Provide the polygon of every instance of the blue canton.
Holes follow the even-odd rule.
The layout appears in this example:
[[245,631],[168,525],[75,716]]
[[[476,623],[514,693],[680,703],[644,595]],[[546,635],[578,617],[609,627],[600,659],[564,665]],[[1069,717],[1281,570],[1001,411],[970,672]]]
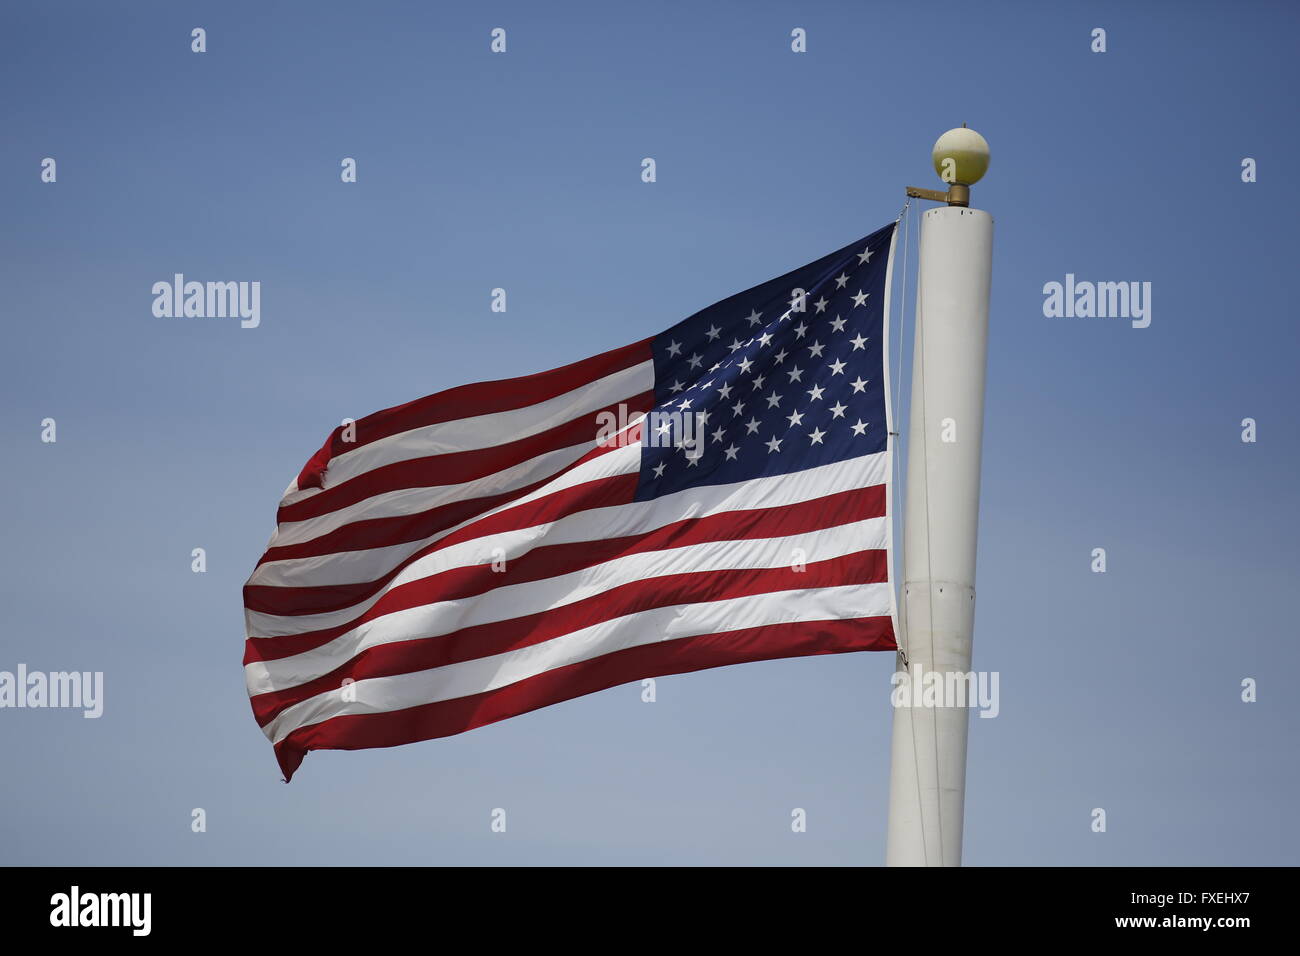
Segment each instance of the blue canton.
[[764,476],[785,474],[882,451],[887,447],[884,378],[884,300],[889,249],[895,226],[891,225],[803,267],[706,308],[652,339],[656,406],[645,418],[638,501],[700,485],[733,483]]

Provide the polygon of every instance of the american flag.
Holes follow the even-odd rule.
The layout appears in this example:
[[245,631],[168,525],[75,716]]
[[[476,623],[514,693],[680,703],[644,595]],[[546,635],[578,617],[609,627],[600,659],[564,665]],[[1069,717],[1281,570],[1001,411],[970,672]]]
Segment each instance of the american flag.
[[895,228],[891,225],[810,264],[704,309],[659,335],[546,373],[455,388],[340,426],[303,469],[279,502],[276,531],[244,589],[247,631],[245,675],[255,717],[272,744],[287,781],[310,750],[383,747],[446,736],[625,682],[750,661],[852,651],[896,649],[891,561],[887,294]]

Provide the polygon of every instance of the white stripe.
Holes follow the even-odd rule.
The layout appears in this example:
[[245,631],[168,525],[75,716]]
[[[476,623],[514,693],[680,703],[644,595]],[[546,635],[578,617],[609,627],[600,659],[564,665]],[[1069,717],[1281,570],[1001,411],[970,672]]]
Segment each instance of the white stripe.
[[330,690],[286,709],[264,728],[269,739],[277,744],[295,729],[342,715],[389,712],[497,689],[554,669],[629,648],[705,634],[728,632],[764,625],[888,615],[892,608],[891,585],[883,583],[775,592],[720,601],[654,609],[605,622],[533,646],[447,666],[388,677],[365,679],[349,685],[349,698],[355,693],[355,700],[344,701],[339,690]]
[[307,542],[356,521],[413,515],[453,501],[466,501],[511,491],[557,474],[574,463],[595,446],[594,439],[574,446],[554,450],[521,462],[486,476],[459,483],[399,489],[379,494],[320,516],[295,522],[281,522],[269,547],[283,547]]
[[[458,484],[434,485],[416,488],[406,488],[376,495],[349,506],[332,511],[318,517],[296,522],[282,522],[277,528],[268,547],[288,546],[312,540],[355,521],[404,516],[419,513],[450,501],[464,501],[514,490],[557,475],[596,447],[595,433],[591,440],[566,448],[551,451],[482,477]],[[609,443],[615,445],[644,418],[644,413],[629,414],[627,425]],[[505,507],[518,501],[497,507]]]
[[[564,544],[645,533],[677,521],[702,518],[727,512],[779,507],[816,499],[834,493],[885,484],[889,458],[882,452],[786,474],[763,477],[729,484],[699,486],[644,501],[581,511],[551,523],[517,529],[448,546],[417,559],[395,576],[383,591],[348,608],[311,615],[276,615],[246,610],[247,635],[253,638],[272,638],[345,625],[372,607],[387,590],[452,568],[478,565],[492,561],[491,548],[499,548],[507,561],[516,559],[539,545]],[[628,448],[600,456],[595,462],[625,454]],[[639,465],[640,446],[628,446],[636,455],[635,462]]]
[[422,539],[387,547],[334,553],[304,558],[284,559],[261,564],[250,577],[248,584],[272,586],[320,586],[358,583],[376,580],[408,557],[426,546],[489,516],[586,482],[638,471],[640,466],[640,444],[617,449],[576,465],[535,491],[465,520],[459,524]]
[[306,499],[320,493],[322,489],[318,488],[298,489],[298,475],[293,480],[283,493],[278,506],[282,508]]
[[329,461],[323,480],[324,488],[331,488],[380,466],[418,458],[490,447],[522,439],[650,390],[654,384],[653,360],[648,360],[605,376],[548,400],[520,408],[437,423],[386,437],[340,454]]
[[383,615],[345,633],[319,648],[285,658],[245,665],[246,680],[250,696],[286,689],[326,675],[367,649],[391,643],[440,637],[463,629],[553,610],[628,584],[674,574],[708,574],[722,570],[789,568],[796,554],[808,565],[871,549],[884,549],[887,523],[880,516],[816,531],[780,537],[717,541],[622,556],[591,567],[548,578],[503,586],[491,591],[458,599],[435,602]]

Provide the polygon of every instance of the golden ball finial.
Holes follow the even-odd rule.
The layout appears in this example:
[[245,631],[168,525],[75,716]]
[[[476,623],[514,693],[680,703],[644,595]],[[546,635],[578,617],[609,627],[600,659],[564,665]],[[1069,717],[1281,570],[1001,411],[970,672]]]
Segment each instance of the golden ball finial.
[[940,136],[933,148],[932,157],[935,170],[945,183],[952,184],[972,185],[983,177],[989,167],[990,155],[988,143],[978,132],[968,128],[964,127],[952,129]]

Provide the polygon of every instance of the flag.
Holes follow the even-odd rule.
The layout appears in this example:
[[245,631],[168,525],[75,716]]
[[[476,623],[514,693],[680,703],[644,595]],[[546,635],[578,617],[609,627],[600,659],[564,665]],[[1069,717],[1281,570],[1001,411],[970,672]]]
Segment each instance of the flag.
[[629,681],[763,659],[896,648],[890,548],[891,441],[888,390],[888,295],[895,227],[891,225],[810,264],[704,309],[653,337],[543,374],[454,388],[339,426],[289,486],[279,504],[276,532],[244,588],[247,635],[244,673],[255,717],[272,744],[287,781],[310,750],[384,747],[450,735]]

